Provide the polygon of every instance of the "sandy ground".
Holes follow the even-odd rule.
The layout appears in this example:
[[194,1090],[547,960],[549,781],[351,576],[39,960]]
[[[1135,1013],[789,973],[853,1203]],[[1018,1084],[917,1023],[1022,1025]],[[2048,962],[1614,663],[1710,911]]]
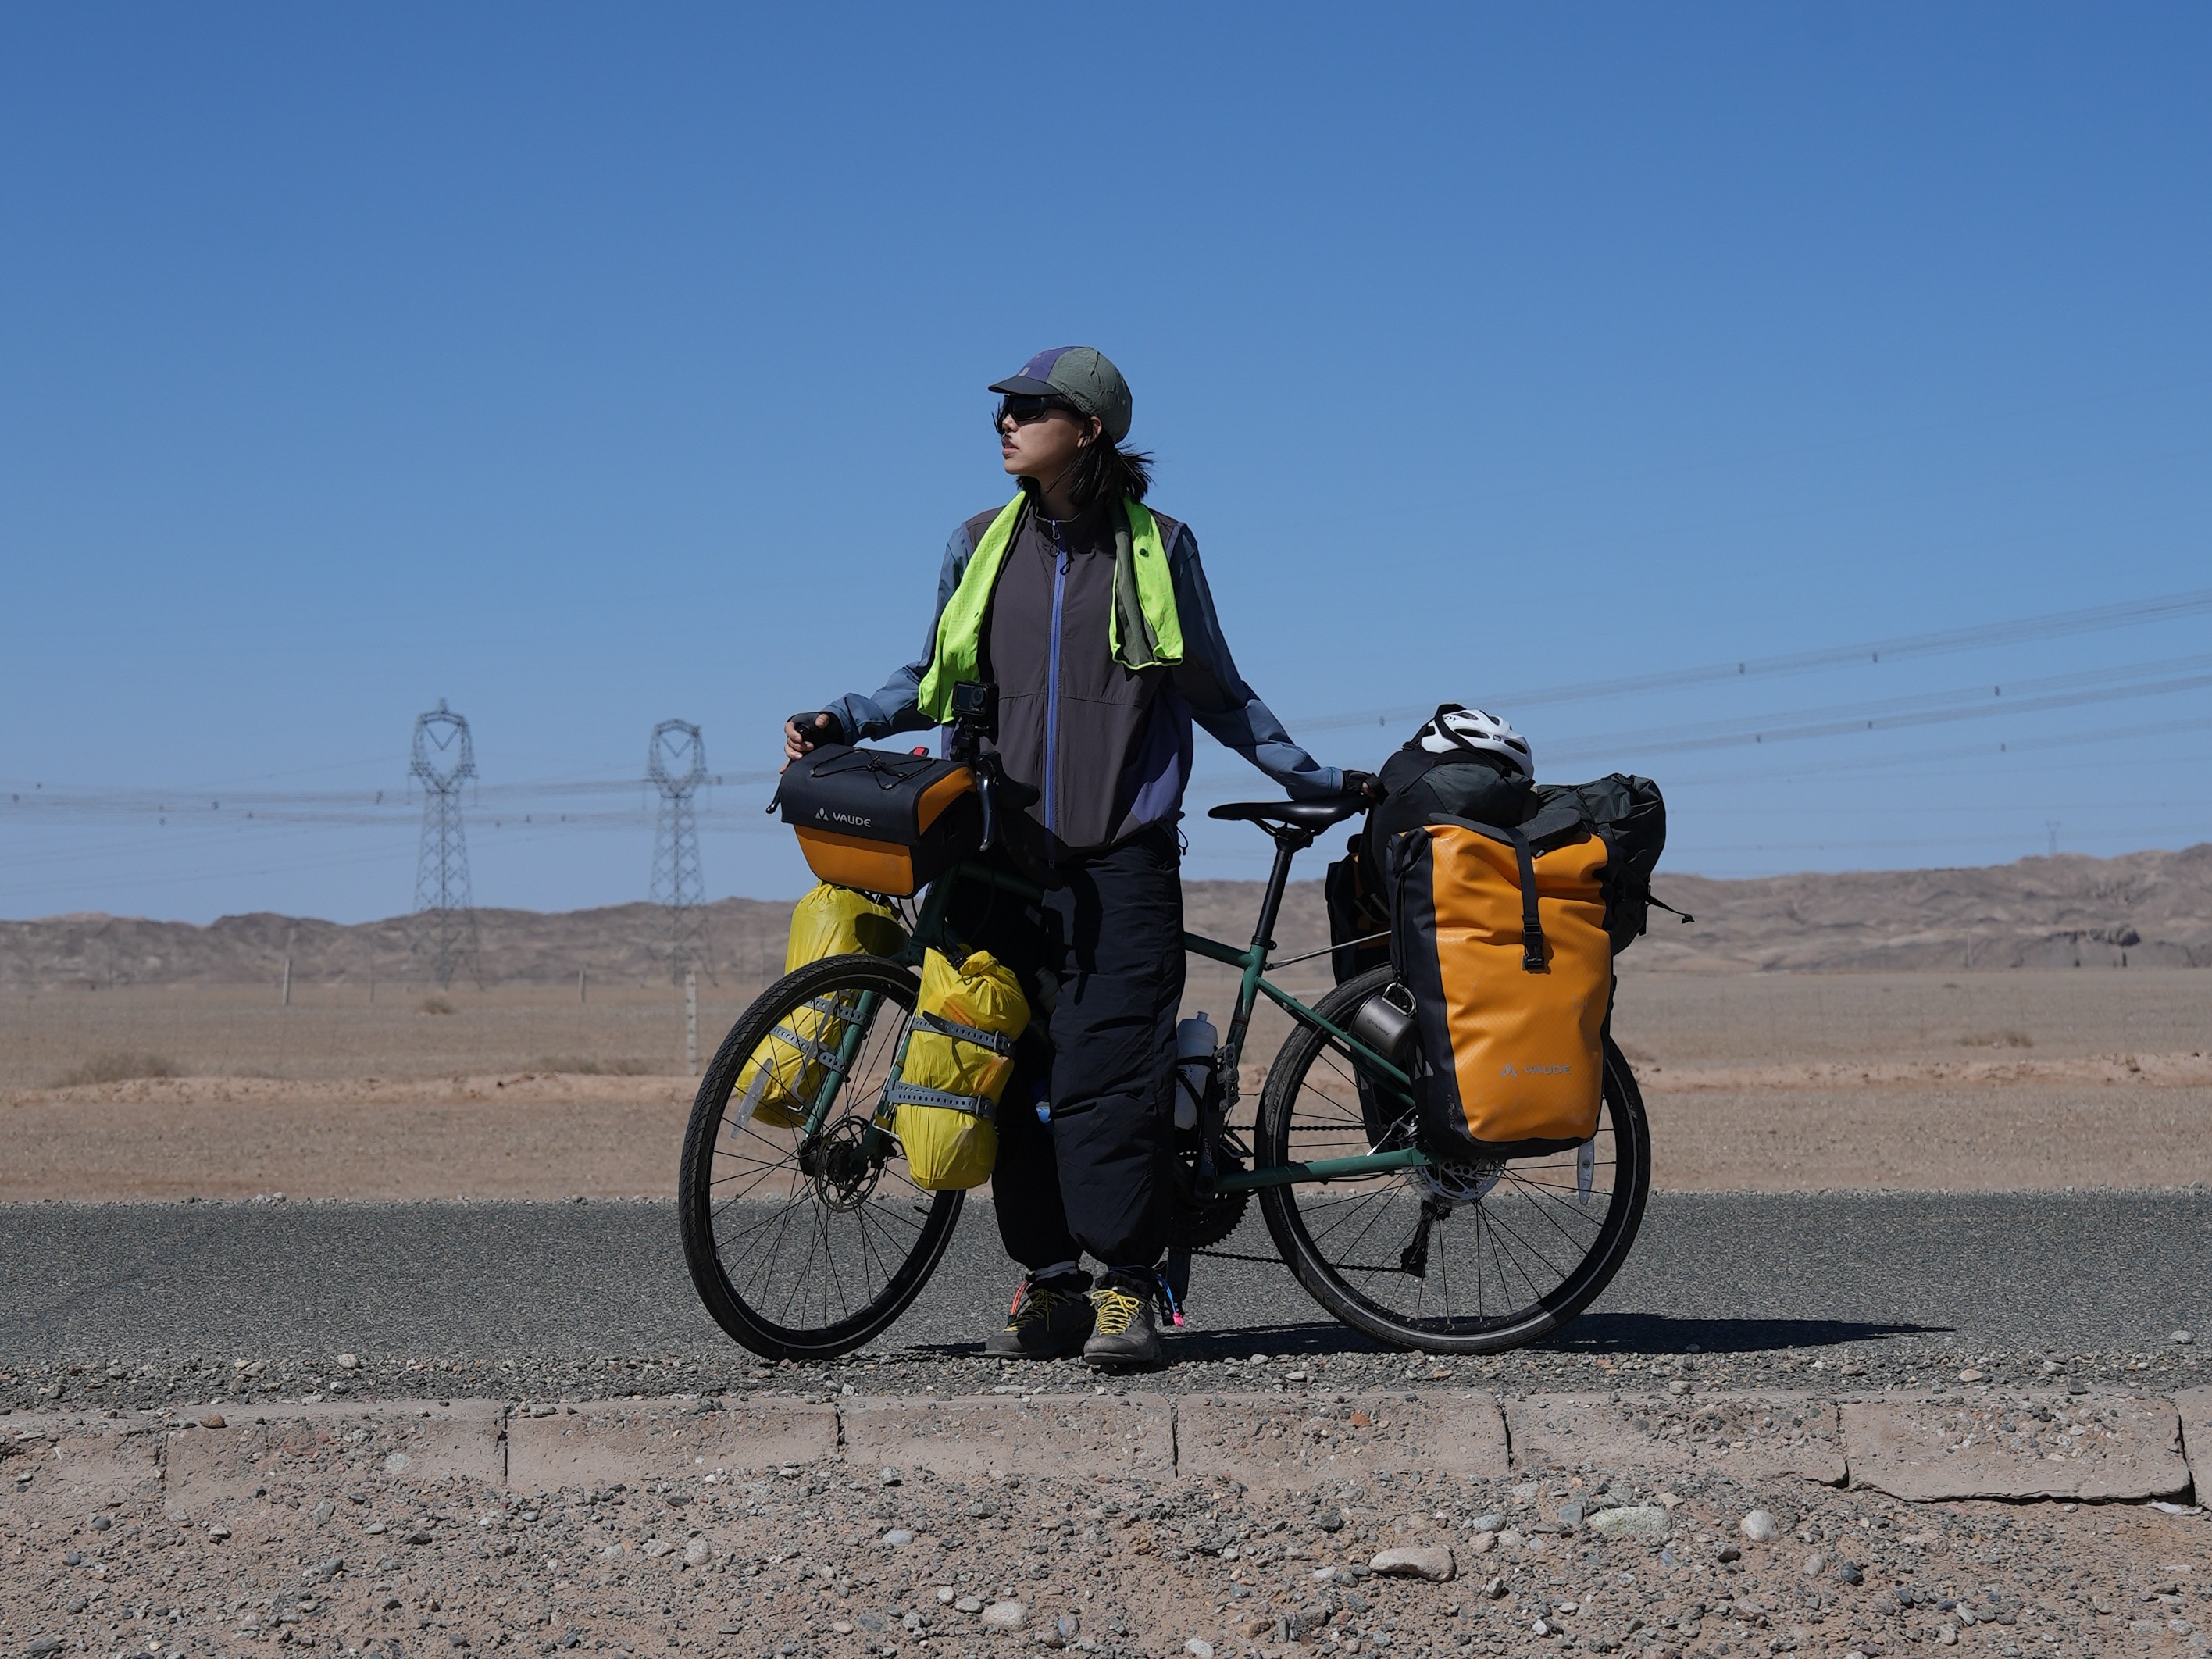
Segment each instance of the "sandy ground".
[[[316,1434],[246,1429],[198,1494],[144,1478],[47,1499],[43,1437],[9,1446],[12,1491],[0,1503],[0,1642],[10,1653],[260,1653],[287,1646],[352,1655],[599,1649],[750,1656],[992,1655],[1065,1646],[1117,1659],[1300,1659],[1303,1655],[1521,1655],[1569,1646],[1655,1658],[1793,1651],[1873,1659],[1923,1644],[1993,1655],[2201,1652],[2212,1607],[2212,1525],[2136,1505],[1900,1504],[1875,1493],[1684,1469],[1671,1476],[1556,1466],[1493,1480],[1423,1472],[1249,1492],[1234,1481],[1158,1474],[939,1476],[829,1456],[791,1462],[767,1479],[696,1471],[534,1490],[459,1473],[423,1480],[384,1425],[342,1419]],[[1427,1552],[1443,1582],[1374,1573],[1382,1551]],[[238,1432],[238,1405],[222,1401],[168,1443]],[[1610,1535],[1586,1520],[1622,1505],[1637,1509],[1647,1535]]]
[[[663,1195],[671,1191],[694,1081],[680,1071],[681,1011],[664,989],[629,990],[583,1004],[542,992],[452,996],[453,1013],[306,1001],[287,1010],[261,994],[190,988],[16,997],[0,1014],[0,1200],[257,1196],[399,1199]],[[1644,1086],[1655,1140],[1655,1184],[1664,1189],[1782,1191],[1863,1188],[1990,1190],[2180,1186],[2212,1181],[2212,975],[2200,972],[2087,972],[1974,975],[1629,975],[1622,981],[1617,1030]],[[52,1087],[74,1068],[129,1069],[135,1054],[186,1075]],[[709,1053],[742,1001],[735,987],[702,995],[700,1048]],[[1284,1023],[1274,1014],[1255,1020],[1245,1094],[1252,1101]],[[1219,1011],[1223,985],[1199,979],[1190,1000]]]
[[[633,1197],[671,1193],[693,1085],[687,1077],[615,1079],[520,1073],[508,1077],[351,1085],[252,1079],[174,1079],[0,1094],[0,1200],[288,1197],[348,1199]],[[2032,1063],[1651,1068],[1644,1078],[1659,1189],[1791,1191],[1857,1188],[1956,1190],[2027,1190],[2098,1186],[2165,1188],[2212,1182],[2212,1058],[2185,1054]]]
[[[179,1076],[258,1076],[301,1081],[485,1076],[599,1066],[603,1072],[670,1074],[684,1070],[684,1010],[681,993],[666,985],[605,988],[594,981],[581,1002],[573,988],[457,988],[434,999],[450,1012],[423,1013],[433,995],[381,987],[373,1004],[362,988],[299,985],[288,1008],[269,986],[185,986],[0,992],[0,1089],[46,1089],[73,1072],[119,1058],[154,1058]],[[1925,974],[1705,974],[1644,972],[1625,954],[1615,1017],[1615,1034],[1638,1065],[1783,1065],[1848,1060],[2036,1058],[2212,1051],[2212,970],[2156,970]],[[699,1048],[708,1054],[759,987],[727,981],[699,985]],[[1224,971],[1194,963],[1185,1005],[1224,1020],[1232,982]],[[1264,1065],[1288,1029],[1265,1003],[1255,1018],[1247,1060]],[[1327,988],[1325,962],[1291,965],[1278,979],[1309,1000]]]

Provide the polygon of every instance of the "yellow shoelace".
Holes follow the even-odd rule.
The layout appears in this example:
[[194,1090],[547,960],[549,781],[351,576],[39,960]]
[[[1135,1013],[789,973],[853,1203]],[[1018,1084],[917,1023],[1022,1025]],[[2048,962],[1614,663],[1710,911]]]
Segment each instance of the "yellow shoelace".
[[1018,1329],[1030,1323],[1048,1318],[1054,1310],[1075,1300],[1066,1293],[1047,1287],[1037,1287],[1030,1290],[1024,1297],[1019,1306],[1010,1318],[1008,1329]]
[[1096,1330],[1105,1334],[1121,1334],[1127,1331],[1135,1314],[1143,1306],[1143,1298],[1117,1288],[1108,1288],[1091,1293],[1097,1312]]

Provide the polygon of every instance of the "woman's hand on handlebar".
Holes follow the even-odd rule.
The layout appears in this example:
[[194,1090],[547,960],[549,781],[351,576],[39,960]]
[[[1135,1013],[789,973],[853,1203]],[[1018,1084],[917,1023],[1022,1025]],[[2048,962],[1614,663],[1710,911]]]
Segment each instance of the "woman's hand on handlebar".
[[800,713],[786,720],[783,735],[787,766],[819,744],[842,741],[842,725],[833,714],[825,711]]

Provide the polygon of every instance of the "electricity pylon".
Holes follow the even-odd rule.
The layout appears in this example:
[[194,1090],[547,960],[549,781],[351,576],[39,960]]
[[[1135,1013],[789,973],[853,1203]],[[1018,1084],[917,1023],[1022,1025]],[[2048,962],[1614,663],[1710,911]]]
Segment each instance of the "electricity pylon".
[[410,775],[424,790],[424,808],[410,942],[410,955],[424,962],[441,988],[448,988],[464,965],[479,989],[483,988],[460,799],[460,784],[476,775],[469,724],[441,699],[435,710],[417,717],[413,735]]
[[667,916],[666,945],[672,983],[682,984],[687,969],[703,972],[715,982],[707,945],[703,882],[692,798],[707,777],[702,739],[698,726],[672,719],[656,725],[649,744],[647,777],[660,794],[651,877],[650,900],[665,907]]

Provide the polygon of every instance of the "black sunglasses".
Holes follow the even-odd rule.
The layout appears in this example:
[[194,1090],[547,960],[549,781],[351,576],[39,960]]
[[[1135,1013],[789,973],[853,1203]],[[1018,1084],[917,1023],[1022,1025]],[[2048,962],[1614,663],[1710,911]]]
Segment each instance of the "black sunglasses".
[[1032,423],[1044,417],[1048,412],[1054,410],[1069,410],[1067,405],[1057,399],[1036,394],[1007,394],[1000,406],[997,420],[1002,422],[1010,417],[1019,426]]

